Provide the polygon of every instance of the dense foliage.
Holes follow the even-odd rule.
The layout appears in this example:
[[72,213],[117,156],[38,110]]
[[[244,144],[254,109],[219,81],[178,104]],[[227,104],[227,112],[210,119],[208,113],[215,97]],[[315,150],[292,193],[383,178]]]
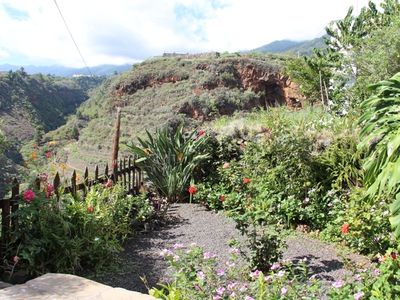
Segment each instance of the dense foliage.
[[193,173],[200,163],[206,159],[208,155],[205,151],[205,146],[208,142],[208,138],[204,131],[200,132],[194,131],[190,134],[186,136],[183,131],[183,127],[179,127],[174,133],[166,129],[157,131],[153,136],[147,131],[148,140],[139,139],[140,147],[134,145],[128,146],[137,157],[139,159],[136,161],[145,172],[149,179],[160,195],[166,197],[168,203],[174,203],[179,199],[183,198],[191,180],[193,180]]
[[42,189],[27,188],[23,193],[23,198],[19,202],[19,209],[11,216],[17,223],[13,231],[11,241],[7,248],[6,271],[10,273],[10,279],[17,270],[24,270],[31,275],[37,275],[49,272],[69,272],[73,273],[84,270],[98,270],[110,264],[115,256],[122,250],[121,243],[132,231],[132,224],[135,220],[142,221],[151,216],[152,208],[149,203],[140,197],[126,196],[123,188],[118,185],[111,187],[94,186],[88,193],[85,199],[74,197],[69,194],[64,195],[58,200],[54,193],[53,186],[47,182],[46,174],[41,174]]

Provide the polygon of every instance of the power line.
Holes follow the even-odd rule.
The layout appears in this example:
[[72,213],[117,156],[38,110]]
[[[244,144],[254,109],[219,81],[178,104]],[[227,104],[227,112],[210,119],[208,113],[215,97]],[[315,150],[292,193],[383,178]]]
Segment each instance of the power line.
[[79,54],[86,68],[91,76],[93,76],[93,75],[84,58],[78,46],[66,21],[56,0],[53,0],[55,5],[57,8],[61,17],[68,32]]

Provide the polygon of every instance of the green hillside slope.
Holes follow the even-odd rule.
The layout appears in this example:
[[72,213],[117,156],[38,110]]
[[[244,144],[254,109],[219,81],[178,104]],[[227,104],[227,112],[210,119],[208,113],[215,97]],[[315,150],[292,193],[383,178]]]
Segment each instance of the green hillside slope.
[[[192,127],[222,115],[230,115],[237,111],[250,110],[261,107],[286,105],[290,99],[297,98],[293,94],[292,82],[280,73],[283,62],[283,57],[270,55],[245,55],[212,53],[203,55],[177,56],[153,58],[135,66],[133,70],[107,81],[93,93],[90,99],[80,106],[76,115],[64,126],[46,136],[47,141],[54,140],[64,145],[59,150],[59,154],[69,165],[78,169],[89,163],[95,163],[106,160],[110,155],[116,106],[122,107],[121,142],[133,141],[134,137],[143,135],[146,129],[152,131],[157,127],[174,126],[182,121]],[[71,142],[72,132],[77,133],[75,141]]]

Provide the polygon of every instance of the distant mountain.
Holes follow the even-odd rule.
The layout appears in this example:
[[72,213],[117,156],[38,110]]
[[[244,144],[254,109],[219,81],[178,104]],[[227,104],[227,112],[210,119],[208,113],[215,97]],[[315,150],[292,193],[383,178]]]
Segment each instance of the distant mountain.
[[[23,66],[25,72],[29,74],[39,74],[37,73],[45,74],[49,74],[57,76],[67,77],[71,77],[75,75],[90,75],[89,71],[85,68],[71,68],[57,65],[51,66],[35,66],[29,65],[27,66]],[[102,65],[90,67],[92,74],[98,76],[107,76],[112,75],[116,73],[121,73],[130,70],[133,66],[130,64],[126,64],[122,65]],[[0,67],[0,71],[15,71],[21,68],[21,66],[6,64],[2,64]]]
[[303,55],[307,55],[311,54],[313,48],[322,48],[326,47],[324,41],[324,37],[320,37],[312,40],[300,41],[285,40],[275,41],[268,44],[262,46],[251,51],[251,52],[274,53],[291,53]]

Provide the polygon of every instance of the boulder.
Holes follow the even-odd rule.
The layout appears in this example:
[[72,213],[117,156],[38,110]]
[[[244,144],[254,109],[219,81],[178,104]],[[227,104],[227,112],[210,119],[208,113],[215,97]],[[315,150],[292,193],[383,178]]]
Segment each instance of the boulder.
[[84,278],[73,275],[49,273],[29,281],[24,284],[16,285],[0,290],[0,299],[4,300],[9,299],[17,300],[22,299],[38,300],[41,299],[60,299],[93,300],[97,299],[104,300],[108,299],[129,300],[154,300],[155,298],[151,296],[128,290],[121,288],[115,288]]

